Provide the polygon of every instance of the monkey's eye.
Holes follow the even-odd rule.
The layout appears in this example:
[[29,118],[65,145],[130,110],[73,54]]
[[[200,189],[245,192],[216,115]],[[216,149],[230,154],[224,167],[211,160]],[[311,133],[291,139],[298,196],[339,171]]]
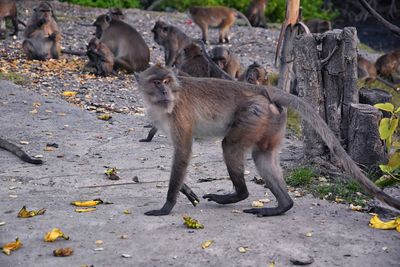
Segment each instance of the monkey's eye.
[[163,82],[163,84],[169,84],[170,83],[170,79],[164,79]]

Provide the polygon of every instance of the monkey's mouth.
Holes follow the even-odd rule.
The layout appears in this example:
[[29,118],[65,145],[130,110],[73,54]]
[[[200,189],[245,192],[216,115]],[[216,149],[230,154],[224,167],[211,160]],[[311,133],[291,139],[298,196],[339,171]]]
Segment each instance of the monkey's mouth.
[[156,102],[158,105],[163,106],[167,106],[172,102],[170,100],[166,99],[162,100],[160,100]]

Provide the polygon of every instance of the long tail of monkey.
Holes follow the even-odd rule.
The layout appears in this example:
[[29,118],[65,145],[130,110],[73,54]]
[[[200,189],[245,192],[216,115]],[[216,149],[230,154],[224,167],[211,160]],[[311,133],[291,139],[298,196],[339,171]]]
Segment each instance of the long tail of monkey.
[[238,17],[239,17],[245,21],[248,26],[248,27],[252,27],[251,23],[250,22],[246,16],[241,12],[235,9],[235,11]]
[[1,138],[0,139],[0,148],[4,149],[14,154],[22,160],[29,163],[34,164],[41,164],[44,162],[41,160],[32,158],[25,153],[21,148]]
[[390,206],[400,210],[400,200],[394,198],[385,193],[364,175],[362,171],[346,152],[341,145],[339,141],[322,118],[305,102],[296,96],[287,93],[275,87],[268,87],[268,93],[272,101],[275,103],[285,107],[290,107],[298,111],[302,116],[315,130],[319,134],[331,151],[336,157],[345,171],[349,174],[368,192],[377,198]]

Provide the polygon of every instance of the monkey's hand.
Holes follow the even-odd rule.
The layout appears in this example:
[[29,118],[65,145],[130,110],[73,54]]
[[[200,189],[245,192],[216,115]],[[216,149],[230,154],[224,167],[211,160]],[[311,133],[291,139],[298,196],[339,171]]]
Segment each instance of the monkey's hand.
[[153,210],[146,212],[145,211],[145,215],[150,216],[161,216],[168,215],[171,211],[175,204],[167,201],[164,205],[160,210]]
[[190,188],[190,187],[185,184],[184,183],[180,191],[185,195],[192,204],[194,206],[196,206],[200,201],[198,197]]

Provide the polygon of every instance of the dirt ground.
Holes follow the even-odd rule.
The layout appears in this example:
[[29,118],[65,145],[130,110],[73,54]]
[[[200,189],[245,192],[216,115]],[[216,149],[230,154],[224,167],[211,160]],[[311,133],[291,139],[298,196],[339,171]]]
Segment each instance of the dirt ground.
[[[275,205],[274,198],[266,188],[251,181],[256,174],[254,166],[248,155],[246,162],[246,179],[251,196],[238,204],[223,206],[203,201],[195,208],[182,195],[170,216],[146,217],[143,212],[162,206],[166,195],[172,152],[168,139],[161,132],[150,144],[138,143],[148,132],[144,125],[148,124],[136,84],[131,76],[121,73],[111,78],[92,77],[79,71],[85,60],[64,55],[59,62],[38,63],[25,60],[19,49],[22,40],[20,35],[17,40],[6,39],[0,47],[0,72],[13,71],[28,78],[21,87],[5,81],[0,82],[0,135],[13,142],[27,141],[23,148],[32,155],[42,155],[45,163],[39,166],[23,163],[6,151],[0,150],[0,245],[14,241],[18,236],[24,246],[8,256],[0,252],[0,266],[146,266],[271,266],[291,266],[296,260],[303,263],[312,262],[310,266],[398,266],[400,261],[400,237],[399,232],[376,230],[367,227],[371,215],[350,210],[348,205],[333,203],[310,196],[294,197],[295,206],[284,215],[270,218],[258,218],[240,211],[251,207],[252,201],[267,198],[272,201],[265,205]],[[223,162],[219,139],[196,140],[186,182],[199,196],[213,192],[226,193],[233,189]],[[278,33],[276,29],[252,29],[236,26],[232,30],[231,49],[238,54],[243,65],[247,65],[256,60],[274,71],[272,60]],[[59,24],[64,35],[63,47],[83,50],[93,31],[89,28],[76,29],[76,22],[89,22],[104,11],[55,3],[60,18]],[[176,24],[193,37],[200,36],[200,31],[193,25],[188,24],[184,14],[152,13],[129,9],[126,20],[137,28],[152,49],[151,63],[162,61],[163,52],[152,40],[150,29],[158,18]],[[284,167],[296,165],[301,161],[302,153],[301,141],[287,137],[282,147],[281,159]],[[100,198],[113,204],[98,206],[96,212],[76,213],[70,201]],[[45,233],[56,227],[70,236],[70,240],[59,240],[49,243],[42,241]],[[30,218],[17,218],[17,214],[24,204],[29,210],[47,208],[46,214]],[[182,214],[189,215],[204,224],[204,229],[190,230],[183,225]],[[53,257],[52,250],[70,246],[74,251],[73,256],[62,258]],[[117,167],[122,180],[110,181],[104,174],[105,167]],[[61,97],[62,91],[77,91],[77,96],[71,100]],[[107,111],[114,117],[109,121],[98,120],[96,116]],[[59,146],[51,151],[45,151],[47,143],[55,143]],[[210,247],[204,249],[200,246],[207,240],[214,240]],[[211,182],[199,182],[207,178],[219,178]],[[21,9],[23,19],[30,14]],[[216,32],[212,31],[211,38],[217,40]],[[398,187],[393,193],[399,195]]]

